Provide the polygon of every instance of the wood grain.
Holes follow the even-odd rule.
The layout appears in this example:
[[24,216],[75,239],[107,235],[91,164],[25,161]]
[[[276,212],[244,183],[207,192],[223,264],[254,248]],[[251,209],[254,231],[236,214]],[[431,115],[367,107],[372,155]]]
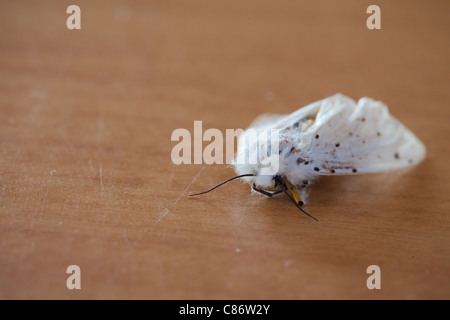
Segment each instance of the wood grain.
[[[374,3],[366,1],[144,1],[76,1],[82,12],[82,30],[67,30],[66,25],[68,1],[3,1],[0,5],[0,243],[0,298],[133,299],[450,299],[450,287],[449,108],[449,1],[376,1],[382,11],[382,30],[366,29],[366,7]],[[174,165],[171,161],[171,132],[177,128],[193,129],[193,120],[202,120],[205,128],[244,128],[258,115],[265,112],[286,113],[340,91],[356,99],[365,95],[388,103],[392,114],[410,128],[427,145],[427,160],[411,170],[383,174],[324,178],[313,188],[307,209],[320,220],[319,224],[303,215],[282,195],[270,199],[251,194],[249,187],[237,181],[203,197],[187,199],[188,192],[201,191],[235,174],[227,165]],[[82,290],[66,289],[66,266],[79,264],[82,274]],[[382,289],[370,291],[366,286],[368,265],[380,265]]]

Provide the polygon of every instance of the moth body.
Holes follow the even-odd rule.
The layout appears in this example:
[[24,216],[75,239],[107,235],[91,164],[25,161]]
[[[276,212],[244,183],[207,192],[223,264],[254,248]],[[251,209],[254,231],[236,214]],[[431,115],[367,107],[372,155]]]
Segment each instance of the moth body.
[[[418,164],[425,158],[426,150],[422,142],[408,129],[390,114],[386,105],[379,101],[375,101],[369,98],[362,98],[357,102],[341,94],[337,94],[323,100],[315,102],[288,115],[265,115],[258,117],[240,137],[234,167],[238,175],[254,174],[241,178],[252,186],[254,190],[268,195],[285,188],[299,204],[305,202],[308,188],[322,175],[348,175],[389,171],[408,167]],[[270,135],[255,136],[254,131],[276,131],[278,135],[278,146],[277,155],[270,147]],[[268,162],[272,165],[276,160],[277,170],[271,174],[263,174]],[[252,152],[258,155],[258,162],[248,162],[249,156]]]

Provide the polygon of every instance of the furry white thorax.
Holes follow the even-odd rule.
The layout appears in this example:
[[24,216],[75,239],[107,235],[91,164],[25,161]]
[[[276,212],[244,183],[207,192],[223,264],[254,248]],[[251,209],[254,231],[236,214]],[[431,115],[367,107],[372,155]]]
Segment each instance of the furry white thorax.
[[[299,154],[294,147],[302,144],[298,137],[280,134],[279,155],[273,154],[269,155],[261,150],[262,148],[257,140],[251,140],[247,143],[246,136],[247,130],[240,137],[238,145],[238,151],[234,163],[235,170],[239,175],[244,174],[254,174],[254,177],[247,177],[241,178],[248,183],[253,184],[260,189],[268,189],[275,186],[274,174],[265,175],[261,174],[261,169],[268,166],[263,163],[273,164],[278,161],[278,170],[275,174],[280,176],[299,188],[304,185],[304,181],[308,181],[308,184],[318,177],[311,166],[307,165],[299,166],[297,162],[299,158]],[[260,158],[258,163],[250,164],[246,161],[249,157],[249,152],[256,152],[255,150],[259,151]]]

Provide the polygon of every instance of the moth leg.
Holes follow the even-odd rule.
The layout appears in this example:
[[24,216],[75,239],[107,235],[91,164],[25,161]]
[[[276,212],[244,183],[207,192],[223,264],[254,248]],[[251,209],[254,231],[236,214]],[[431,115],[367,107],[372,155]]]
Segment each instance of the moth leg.
[[292,196],[294,199],[300,206],[304,204],[302,199],[299,193],[298,192],[297,188],[290,183],[290,182],[286,180],[285,182],[289,191],[291,192]]
[[282,190],[279,190],[272,192],[271,195],[275,195],[284,192]]
[[304,204],[302,199],[299,193],[298,192],[298,191],[295,187],[291,190],[294,200],[296,200],[299,205],[303,205]]
[[252,189],[260,193],[269,197],[272,197],[274,195],[282,192],[282,190],[278,190],[273,192],[269,192],[265,190],[261,189],[258,189],[254,183],[252,187]]

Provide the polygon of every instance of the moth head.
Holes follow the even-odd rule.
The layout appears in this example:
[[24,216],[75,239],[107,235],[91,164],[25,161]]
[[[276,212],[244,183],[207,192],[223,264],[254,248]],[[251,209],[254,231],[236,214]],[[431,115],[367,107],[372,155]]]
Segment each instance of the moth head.
[[238,164],[234,164],[235,170],[238,175],[243,175],[247,173],[251,173],[253,175],[245,176],[242,179],[243,181],[251,185],[254,185],[260,189],[269,189],[275,187],[276,183],[275,182],[275,178],[279,172],[268,173],[270,174],[264,174],[265,170],[258,165],[250,165],[246,164],[242,165]]

